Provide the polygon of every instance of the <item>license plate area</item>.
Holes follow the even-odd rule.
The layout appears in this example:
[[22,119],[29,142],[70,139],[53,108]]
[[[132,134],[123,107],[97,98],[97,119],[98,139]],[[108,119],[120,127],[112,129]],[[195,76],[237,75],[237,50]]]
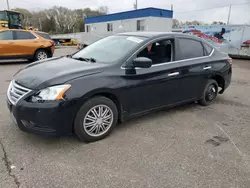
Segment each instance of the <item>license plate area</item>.
[[17,121],[12,111],[10,111],[10,113],[12,120],[15,125],[17,125]]
[[17,125],[17,121],[14,114],[13,113],[12,108],[13,106],[9,100],[7,100],[7,105],[10,112],[10,115],[12,120],[15,125]]

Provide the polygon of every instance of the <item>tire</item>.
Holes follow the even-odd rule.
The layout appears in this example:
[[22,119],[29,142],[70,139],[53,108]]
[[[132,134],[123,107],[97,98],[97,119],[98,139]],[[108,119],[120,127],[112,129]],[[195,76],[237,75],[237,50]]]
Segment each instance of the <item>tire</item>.
[[[98,96],[89,100],[81,107],[76,116],[74,124],[74,129],[75,133],[79,138],[81,141],[88,142],[92,142],[100,140],[106,137],[110,134],[117,124],[118,120],[118,111],[116,106],[114,102],[108,98],[100,96]],[[101,108],[102,113],[103,117],[100,117],[99,110],[101,106]],[[94,113],[94,108],[95,110],[95,116]],[[93,118],[88,118],[86,117],[91,117]],[[100,131],[98,135],[98,130]],[[109,117],[110,115],[110,118],[106,118]]]
[[218,92],[218,84],[215,80],[209,79],[207,83],[203,92],[202,95],[201,99],[198,101],[200,105],[205,106],[211,105],[214,101],[217,96]]
[[49,52],[48,51],[43,49],[40,49],[36,51],[34,58],[35,61],[46,59],[50,57]]
[[27,59],[28,61],[28,63],[32,63],[36,60],[32,59]]

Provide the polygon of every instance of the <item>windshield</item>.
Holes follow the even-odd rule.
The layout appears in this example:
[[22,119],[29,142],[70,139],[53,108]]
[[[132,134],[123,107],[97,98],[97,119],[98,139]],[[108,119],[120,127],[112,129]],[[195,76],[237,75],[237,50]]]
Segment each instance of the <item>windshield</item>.
[[7,17],[7,13],[4,11],[0,11],[0,21],[8,21]]
[[91,58],[98,62],[107,63],[111,63],[116,61],[122,58],[129,52],[139,45],[142,42],[147,38],[135,36],[111,36],[100,40],[92,44],[80,51],[73,55],[72,58],[78,59],[81,58]]
[[18,13],[9,12],[9,21],[10,23],[8,24],[16,26],[21,25],[21,23],[20,14]]

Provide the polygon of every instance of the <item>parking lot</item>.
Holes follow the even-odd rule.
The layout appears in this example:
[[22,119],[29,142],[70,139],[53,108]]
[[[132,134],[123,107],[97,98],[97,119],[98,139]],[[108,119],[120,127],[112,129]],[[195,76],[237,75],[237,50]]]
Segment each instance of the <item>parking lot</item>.
[[[250,182],[250,61],[244,60],[233,60],[233,78],[230,86],[223,95],[219,95],[215,103],[208,107],[202,107],[195,103],[169,109],[131,120],[120,125],[116,129],[108,138],[97,142],[88,144],[82,143],[74,136],[58,138],[42,137],[22,132],[13,124],[6,106],[6,91],[13,74],[19,69],[26,65],[26,61],[10,61],[0,62],[0,157],[0,188],[21,187],[25,188],[34,187],[45,188],[68,187],[84,187],[91,188],[98,187],[102,188],[107,187],[151,187],[155,188],[170,187],[177,188],[181,187],[214,188],[249,188]],[[74,48],[61,48],[56,50],[56,56],[69,54],[77,49]]]

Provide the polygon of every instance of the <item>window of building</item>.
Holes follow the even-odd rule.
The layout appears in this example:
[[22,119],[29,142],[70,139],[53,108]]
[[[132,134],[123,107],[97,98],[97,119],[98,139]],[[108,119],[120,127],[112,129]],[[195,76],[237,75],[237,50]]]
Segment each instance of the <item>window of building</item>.
[[32,33],[24,31],[14,31],[14,39],[17,40],[23,40],[34,39],[37,37],[32,34]]
[[86,28],[86,32],[90,32],[90,25],[87,25]]
[[113,24],[111,23],[107,23],[107,30],[108,32],[113,31]]
[[137,57],[146,57],[152,60],[152,64],[157,64],[164,63],[168,62],[173,61],[173,39],[164,39],[166,40],[161,40],[153,43],[149,45],[141,51],[138,53]]
[[205,51],[200,41],[198,41],[191,39],[186,39],[182,38],[180,39],[179,40],[179,47],[178,56],[178,60],[189,59],[194,58],[201,57],[207,54],[204,53]]
[[145,29],[145,20],[137,20],[137,31],[144,31]]

